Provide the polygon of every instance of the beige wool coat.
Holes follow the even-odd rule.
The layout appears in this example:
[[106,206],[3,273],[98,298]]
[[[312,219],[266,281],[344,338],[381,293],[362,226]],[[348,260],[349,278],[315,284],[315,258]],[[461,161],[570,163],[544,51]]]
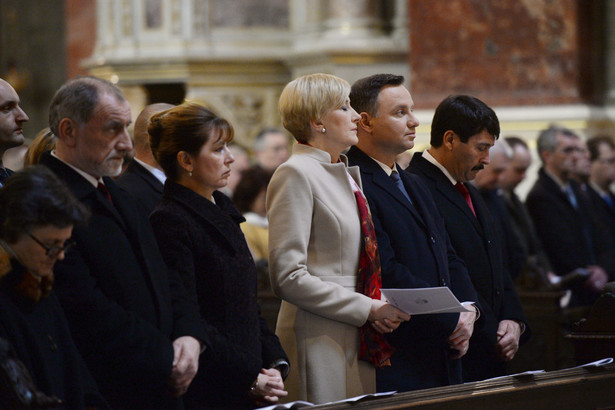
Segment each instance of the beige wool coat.
[[347,168],[346,158],[342,155],[342,162],[331,164],[330,154],[307,145],[295,144],[291,158],[276,170],[267,190],[267,207],[269,222],[269,263],[272,287],[275,293],[283,299],[278,318],[276,333],[290,359],[291,369],[285,384],[289,394],[287,401],[306,400],[315,403],[322,403],[375,392],[375,370],[371,364],[358,360],[359,336],[358,328],[366,322],[371,308],[371,299],[355,291],[356,285],[361,239],[359,214],[355,198],[347,173],[361,186],[358,167]]

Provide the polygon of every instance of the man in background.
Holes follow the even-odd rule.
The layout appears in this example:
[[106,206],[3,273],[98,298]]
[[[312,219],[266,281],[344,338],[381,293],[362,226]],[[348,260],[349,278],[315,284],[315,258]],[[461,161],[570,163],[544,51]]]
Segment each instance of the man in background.
[[156,161],[151,150],[149,136],[147,129],[149,124],[149,119],[155,114],[173,107],[173,105],[164,103],[157,103],[146,106],[141,112],[135,121],[134,130],[134,140],[135,156],[125,171],[117,180],[118,185],[132,194],[142,208],[145,215],[149,215],[161,199],[166,176],[160,166]]
[[2,158],[7,150],[24,144],[23,125],[29,118],[20,106],[20,100],[18,95],[12,86],[4,80],[0,78],[0,186],[13,172],[12,170],[5,168],[3,163]]

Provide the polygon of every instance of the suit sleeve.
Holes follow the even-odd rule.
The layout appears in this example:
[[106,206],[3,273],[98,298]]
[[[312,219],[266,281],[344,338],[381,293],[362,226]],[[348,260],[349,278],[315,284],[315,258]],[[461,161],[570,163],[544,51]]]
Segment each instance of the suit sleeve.
[[[312,233],[312,220],[315,199],[312,194],[311,183],[319,183],[319,181],[310,181],[307,173],[286,163],[277,169],[268,187],[267,196],[267,211],[269,222],[269,244],[270,248],[269,261],[271,284],[276,295],[302,309],[321,316],[358,327],[366,322],[372,305],[371,298],[335,283],[323,280],[309,272],[307,266],[308,248]],[[317,232],[321,240],[326,240],[327,232]]]
[[56,293],[69,320],[73,327],[73,336],[93,374],[106,374],[110,360],[118,364],[114,369],[115,385],[130,386],[136,383],[152,386],[163,386],[171,372],[173,357],[173,349],[171,341],[150,323],[141,319],[132,312],[126,310],[103,293],[92,276],[78,246],[66,254],[65,260],[57,262],[54,272],[56,277]]

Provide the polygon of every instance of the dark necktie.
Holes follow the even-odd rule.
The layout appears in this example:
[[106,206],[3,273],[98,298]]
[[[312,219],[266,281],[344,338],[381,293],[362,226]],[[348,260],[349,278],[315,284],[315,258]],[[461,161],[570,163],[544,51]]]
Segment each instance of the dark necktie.
[[393,171],[389,177],[393,180],[397,187],[408,200],[412,205],[412,201],[410,198],[400,177],[398,172],[397,171]]
[[110,193],[104,184],[100,182],[98,182],[97,189],[103,196],[105,198],[109,201],[112,206],[113,204],[112,198]]
[[578,210],[578,203],[574,192],[571,186],[567,184],[567,186],[564,190],[567,197],[570,203],[576,211],[577,208]]
[[602,196],[603,199],[612,210],[613,207],[613,200],[610,194],[606,193]]
[[4,185],[5,180],[10,176],[6,168],[2,167],[1,169],[0,167],[0,187],[3,183]]
[[462,183],[461,182],[457,182],[455,186],[457,190],[461,193],[473,214],[476,218],[476,213],[474,208],[473,205],[469,191],[466,186]]

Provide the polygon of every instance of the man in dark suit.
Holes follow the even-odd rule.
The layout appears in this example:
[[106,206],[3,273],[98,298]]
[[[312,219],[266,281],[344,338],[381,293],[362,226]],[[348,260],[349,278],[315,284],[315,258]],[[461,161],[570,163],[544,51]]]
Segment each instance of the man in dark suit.
[[504,138],[512,150],[512,157],[509,165],[503,173],[500,179],[502,194],[513,228],[517,235],[521,239],[520,243],[526,256],[521,274],[521,281],[524,287],[532,289],[550,288],[552,284],[551,279],[556,276],[552,271],[551,265],[544,251],[541,243],[535,231],[534,225],[524,204],[515,192],[515,188],[526,178],[526,173],[531,164],[532,160],[528,145],[524,140],[516,136],[509,136]]
[[589,139],[587,143],[591,164],[590,177],[587,186],[587,193],[589,197],[592,217],[596,227],[596,240],[598,249],[597,260],[598,264],[603,267],[609,276],[610,280],[615,280],[615,195],[611,192],[610,187],[615,181],[615,143],[610,136],[596,136]]
[[[363,189],[368,200],[377,236],[382,270],[383,288],[416,288],[449,286],[460,301],[478,301],[464,264],[454,253],[444,226],[444,222],[436,209],[428,189],[418,177],[398,168],[395,159],[398,154],[413,147],[418,120],[412,113],[414,104],[411,95],[403,85],[404,77],[390,74],[378,74],[356,81],[352,87],[350,97],[353,106],[361,116],[357,134],[360,142],[348,152],[349,163],[360,167]],[[471,312],[414,316],[409,322],[403,323],[388,339],[397,350],[391,359],[391,366],[377,369],[377,391],[406,391],[461,383],[461,363],[458,359],[466,353],[477,315],[475,306],[471,306]]]
[[540,239],[557,275],[563,276],[579,268],[585,269],[589,275],[569,284],[572,291],[571,307],[589,305],[593,303],[608,280],[608,275],[598,263],[597,256],[599,252],[595,236],[595,227],[591,219],[589,202],[586,195],[572,178],[577,161],[582,160],[583,153],[579,147],[578,141],[579,137],[572,131],[562,127],[552,126],[540,133],[537,144],[538,152],[543,164],[536,182],[526,198],[526,205]]
[[120,173],[124,155],[132,148],[127,128],[131,120],[129,105],[119,89],[109,82],[93,77],[83,77],[68,82],[59,89],[50,105],[50,128],[58,138],[55,150],[44,154],[41,162],[57,174],[90,210],[92,215],[88,225],[72,231],[76,246],[55,268],[57,294],[66,313],[76,343],[103,394],[113,408],[179,408],[182,404],[178,397],[186,391],[197,370],[199,356],[206,338],[196,307],[189,299],[179,279],[168,272],[159,251],[146,216],[140,213],[132,197],[116,185],[110,177]]
[[478,294],[484,322],[474,330],[468,353],[462,358],[464,381],[480,380],[505,374],[506,369],[505,362],[513,358],[519,347],[521,334],[524,340],[530,335],[524,313],[510,277],[504,268],[501,244],[494,229],[494,222],[477,190],[467,183],[489,162],[489,151],[499,134],[499,122],[493,110],[476,98],[464,95],[447,97],[437,108],[432,123],[430,148],[422,153],[415,154],[408,169],[421,177],[430,189],[435,202],[444,220],[452,244],[457,253],[465,262],[471,279]]
[[0,79],[0,187],[5,179],[13,173],[13,171],[5,168],[2,162],[2,158],[8,149],[22,145],[24,141],[23,128],[23,124],[29,120],[29,118],[20,106],[20,100],[18,95],[11,85],[3,79]]
[[512,150],[505,141],[498,140],[490,150],[489,156],[490,162],[484,169],[480,171],[471,183],[478,189],[489,211],[496,222],[495,228],[499,233],[501,240],[505,267],[514,281],[519,275],[524,266],[526,257],[525,249],[521,244],[521,238],[514,228],[512,223],[512,219],[507,209],[502,192],[500,188],[500,181],[503,174],[510,165],[512,157]]
[[162,169],[153,156],[149,141],[148,127],[151,116],[157,113],[173,107],[173,105],[164,103],[159,103],[146,106],[141,112],[135,121],[134,130],[134,140],[135,156],[128,166],[125,171],[117,180],[118,185],[132,194],[141,207],[145,215],[149,216],[162,197],[163,188],[166,177]]

